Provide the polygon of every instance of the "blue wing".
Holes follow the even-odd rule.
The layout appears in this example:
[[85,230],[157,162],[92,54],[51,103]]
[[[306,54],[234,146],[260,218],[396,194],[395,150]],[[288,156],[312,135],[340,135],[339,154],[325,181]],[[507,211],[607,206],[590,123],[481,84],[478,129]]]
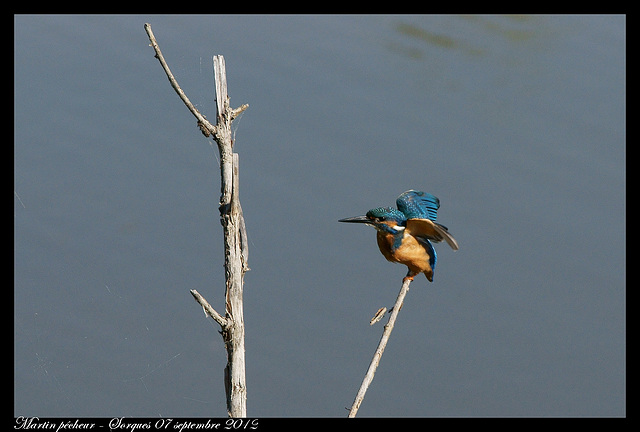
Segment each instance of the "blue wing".
[[435,222],[437,215],[437,211],[440,205],[438,198],[431,194],[420,191],[410,190],[400,195],[395,202],[398,208],[407,217],[406,226],[407,232],[413,236],[420,237],[437,242],[445,240],[453,250],[458,250],[458,244],[446,227]]
[[417,218],[424,219],[428,219],[435,222],[437,217],[437,211],[440,205],[438,198],[431,194],[420,191],[410,190],[403,193],[397,198],[396,203],[398,210],[405,214],[407,219]]

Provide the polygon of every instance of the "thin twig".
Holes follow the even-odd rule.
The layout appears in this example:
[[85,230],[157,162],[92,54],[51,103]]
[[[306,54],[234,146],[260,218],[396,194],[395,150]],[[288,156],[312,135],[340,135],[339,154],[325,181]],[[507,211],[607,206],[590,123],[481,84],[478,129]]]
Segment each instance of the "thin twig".
[[177,82],[164,58],[157,42],[151,28],[150,24],[145,23],[144,27],[147,33],[152,46],[155,52],[155,56],[159,61],[167,76],[172,86],[187,107],[197,119],[199,127],[206,136],[215,135],[216,131],[216,127],[209,122],[204,115],[199,112],[191,102]]
[[203,308],[208,315],[212,318],[224,329],[228,324],[228,320],[217,312],[208,302],[197,290],[190,290],[191,294],[195,299]]
[[403,302],[406,295],[409,290],[411,279],[405,278],[402,286],[392,310],[388,323],[385,325],[383,333],[367,372],[350,410],[348,417],[354,418],[363,400],[367,390],[373,379],[380,360],[385,349],[399,312],[402,307]]

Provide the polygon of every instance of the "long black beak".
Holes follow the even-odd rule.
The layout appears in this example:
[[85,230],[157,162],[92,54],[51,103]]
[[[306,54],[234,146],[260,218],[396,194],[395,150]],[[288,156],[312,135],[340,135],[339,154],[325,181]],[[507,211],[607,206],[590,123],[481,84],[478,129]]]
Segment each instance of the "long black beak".
[[371,224],[372,221],[365,215],[361,215],[363,216],[358,216],[341,219],[340,218],[339,222],[358,223],[367,223]]

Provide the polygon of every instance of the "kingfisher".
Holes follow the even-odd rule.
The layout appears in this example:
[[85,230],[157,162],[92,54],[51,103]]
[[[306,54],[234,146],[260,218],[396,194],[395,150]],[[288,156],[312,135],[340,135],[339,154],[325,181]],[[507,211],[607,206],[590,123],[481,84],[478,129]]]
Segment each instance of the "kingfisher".
[[431,242],[440,242],[444,240],[454,251],[458,249],[458,244],[452,235],[448,233],[448,228],[436,222],[437,212],[440,206],[439,199],[432,194],[414,190],[410,190],[401,194],[396,201],[397,209],[390,207],[380,207],[369,210],[366,215],[340,219],[339,222],[360,223],[374,227],[377,233],[377,244],[382,254],[388,261],[403,264],[408,267],[408,273],[402,281],[411,280],[420,273],[424,273],[427,279],[432,282],[437,259],[437,254]]

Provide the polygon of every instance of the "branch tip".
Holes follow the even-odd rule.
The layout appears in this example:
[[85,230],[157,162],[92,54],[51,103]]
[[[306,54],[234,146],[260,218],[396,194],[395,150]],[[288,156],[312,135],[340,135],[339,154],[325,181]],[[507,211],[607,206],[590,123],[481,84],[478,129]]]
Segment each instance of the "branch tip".
[[236,109],[231,110],[231,120],[235,119],[238,115],[245,111],[249,106],[248,104],[243,104],[243,105]]

